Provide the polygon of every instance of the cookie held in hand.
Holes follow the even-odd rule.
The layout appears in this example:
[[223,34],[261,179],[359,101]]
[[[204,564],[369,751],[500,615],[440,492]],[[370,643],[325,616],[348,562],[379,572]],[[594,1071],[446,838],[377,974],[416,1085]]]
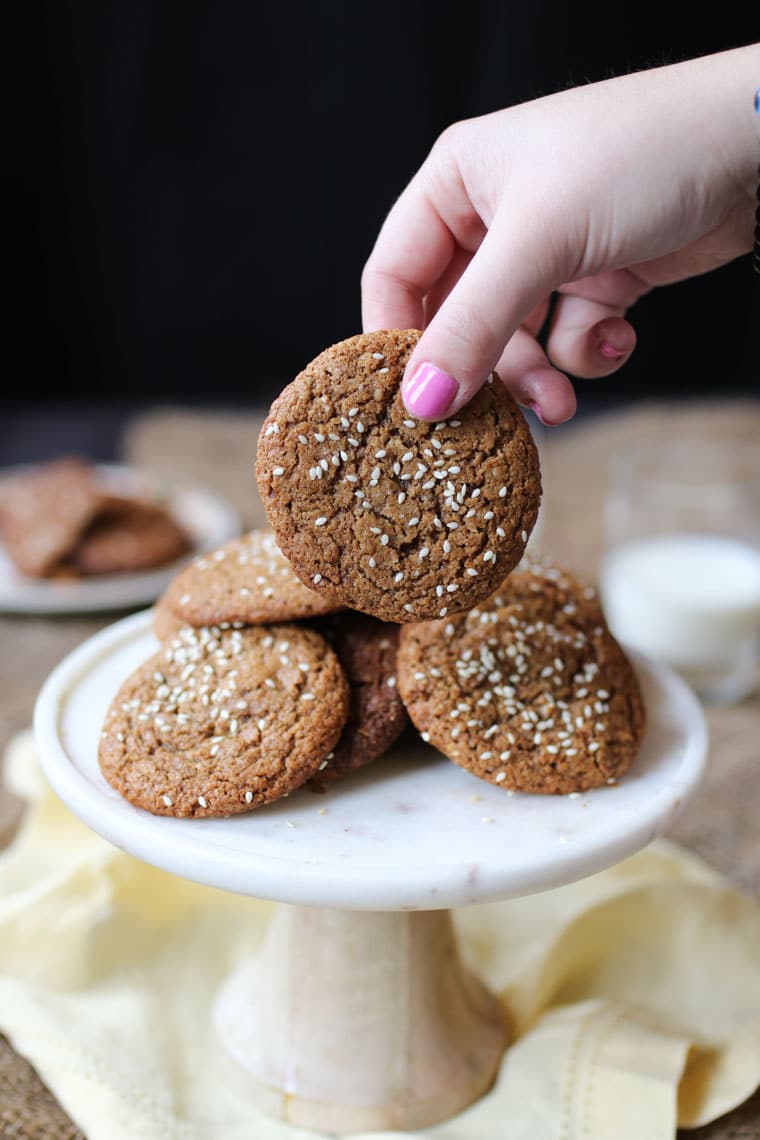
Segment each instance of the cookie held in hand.
[[260,434],[256,469],[259,491],[278,544],[304,585],[382,620],[401,623],[441,617],[464,611],[486,599],[520,560],[537,515],[541,493],[538,455],[525,419],[509,393],[495,376],[456,417],[433,424],[415,419],[405,410],[399,389],[405,365],[420,335],[415,329],[367,333],[336,344],[319,355],[276,399]]

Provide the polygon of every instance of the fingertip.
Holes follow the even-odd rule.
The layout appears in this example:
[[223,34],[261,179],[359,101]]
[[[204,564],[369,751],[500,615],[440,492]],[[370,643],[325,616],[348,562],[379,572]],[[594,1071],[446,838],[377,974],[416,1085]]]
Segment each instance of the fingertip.
[[577,409],[577,401],[574,388],[567,376],[553,368],[547,366],[530,370],[520,375],[519,384],[512,386],[512,393],[518,402],[532,410],[544,426],[556,426],[572,419]]
[[411,361],[401,385],[401,391],[405,406],[411,415],[424,420],[436,420],[455,410],[454,406],[460,393],[460,385],[456,379],[428,360],[416,362]]
[[[628,321],[622,318],[609,318],[600,322],[589,331],[589,341],[597,360],[601,360],[604,374],[608,374],[621,366],[630,356],[636,345],[636,333]],[[597,374],[599,369],[597,364]]]

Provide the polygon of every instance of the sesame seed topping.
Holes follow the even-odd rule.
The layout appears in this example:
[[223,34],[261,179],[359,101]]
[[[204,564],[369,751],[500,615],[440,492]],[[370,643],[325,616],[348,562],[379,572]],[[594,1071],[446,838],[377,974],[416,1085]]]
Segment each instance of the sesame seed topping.
[[173,801],[171,797],[167,794],[162,796],[162,801],[165,806],[169,807],[173,806]]
[[208,804],[206,798],[203,796],[198,796],[198,802],[199,806],[203,808],[207,808]]
[[251,803],[253,799],[253,794],[250,790],[245,792],[245,800],[247,803]]
[[318,584],[322,579],[322,574],[320,573],[315,573],[312,578],[314,584]]
[[321,516],[315,520],[315,526],[320,527],[324,525],[329,521],[325,516]]

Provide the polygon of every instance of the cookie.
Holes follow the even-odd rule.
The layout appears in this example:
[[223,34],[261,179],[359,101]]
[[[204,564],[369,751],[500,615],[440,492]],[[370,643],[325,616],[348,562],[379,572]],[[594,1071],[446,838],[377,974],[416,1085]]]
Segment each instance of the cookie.
[[271,802],[299,787],[323,765],[339,739],[348,716],[348,685],[335,653],[316,631],[300,627],[282,625],[223,631],[185,627],[125,681],[108,709],[99,746],[99,765],[106,780],[131,803],[154,814],[187,817],[234,815]]
[[396,740],[410,721],[398,692],[396,672],[399,627],[355,612],[344,612],[321,622],[319,628],[335,651],[349,683],[349,714],[343,733],[329,760],[329,764],[315,778],[321,784],[330,782],[382,756]]
[[471,773],[507,789],[540,793],[566,793],[583,791],[615,780],[629,767],[638,750],[644,726],[644,710],[637,678],[626,656],[605,625],[594,593],[561,572],[552,580],[550,567],[515,570],[488,603],[453,619],[407,626],[401,632],[398,666],[398,686],[413,723],[436,748]]
[[301,581],[381,620],[404,623],[461,612],[486,599],[521,558],[537,514],[541,492],[538,456],[525,418],[498,378],[493,377],[464,409],[452,418],[433,424],[414,419],[404,408],[399,389],[406,362],[420,335],[414,330],[365,333],[335,345],[318,356],[276,399],[260,434],[256,469],[260,494],[278,543]]
[[178,618],[168,606],[162,596],[156,603],[153,610],[152,625],[153,631],[158,640],[163,643],[173,640],[187,623]]
[[215,551],[194,560],[175,577],[161,599],[161,604],[183,623],[199,627],[213,624],[241,622],[247,625],[311,618],[341,609],[343,604],[326,594],[319,594],[302,584],[279,549],[272,533],[266,530],[254,530]]
[[156,504],[111,495],[101,506],[83,534],[71,556],[70,561],[75,570],[84,575],[139,572],[165,565],[182,557],[191,549],[190,538],[164,507]]
[[66,458],[35,467],[3,482],[0,524],[6,551],[19,570],[29,576],[40,577],[54,574],[74,549],[86,527],[95,516],[104,498],[91,467],[84,461],[74,458]]

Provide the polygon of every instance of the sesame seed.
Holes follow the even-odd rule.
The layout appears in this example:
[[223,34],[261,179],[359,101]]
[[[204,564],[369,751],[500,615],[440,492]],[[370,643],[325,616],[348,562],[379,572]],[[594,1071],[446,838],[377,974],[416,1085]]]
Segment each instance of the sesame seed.
[[403,608],[408,612],[413,613],[414,609],[413,605],[409,603],[405,603]]
[[408,521],[407,525],[410,527],[417,526],[419,523],[419,517],[416,516]]
[[384,458],[387,454],[386,450],[382,448],[375,452],[375,458],[380,459]]
[[272,471],[273,476],[282,476],[284,473],[284,467],[275,467]]
[[202,796],[198,796],[198,804],[203,808],[207,808],[208,806],[207,800]]
[[247,803],[251,803],[253,799],[253,794],[250,790],[245,793],[245,800]]
[[308,440],[306,436],[302,434],[299,434],[298,438],[299,442],[303,445],[307,444]]
[[448,425],[455,428],[461,426],[461,421],[457,419],[453,420],[450,420]]
[[411,428],[416,428],[416,421],[408,419],[405,419],[403,422],[404,426]]
[[439,615],[442,619],[446,616],[448,612],[448,608],[444,606],[439,612]]
[[321,573],[317,573],[315,574],[314,574],[312,579],[314,583],[314,584],[318,584],[322,579],[322,575]]
[[384,355],[382,353],[376,352],[372,354],[373,359],[380,360],[384,359]]
[[506,773],[502,771],[497,773],[495,777],[495,783],[499,783],[503,782],[506,778]]
[[387,681],[387,686],[393,688],[397,685],[397,678],[394,676],[390,676]]
[[521,533],[521,538],[524,544],[527,542],[528,536],[526,530],[522,530]]
[[500,498],[505,498],[507,494],[507,488],[506,486],[502,486],[499,491],[498,493]]
[[397,583],[402,581],[404,577],[404,575],[403,571],[400,571],[396,573],[394,577],[394,581]]
[[421,561],[428,556],[430,551],[428,546],[424,546],[419,552],[418,556],[418,560]]
[[328,520],[326,517],[322,516],[315,520],[315,526],[320,527],[326,524]]
[[389,372],[389,368],[388,367],[384,367],[378,370],[379,374],[385,374]]
[[173,806],[173,801],[170,795],[163,795],[162,800],[165,806],[169,807]]
[[469,576],[476,576],[479,574],[478,573],[477,569],[468,567],[465,572]]
[[380,542],[382,546],[387,546],[389,542],[389,536],[386,534],[382,534],[380,537]]

